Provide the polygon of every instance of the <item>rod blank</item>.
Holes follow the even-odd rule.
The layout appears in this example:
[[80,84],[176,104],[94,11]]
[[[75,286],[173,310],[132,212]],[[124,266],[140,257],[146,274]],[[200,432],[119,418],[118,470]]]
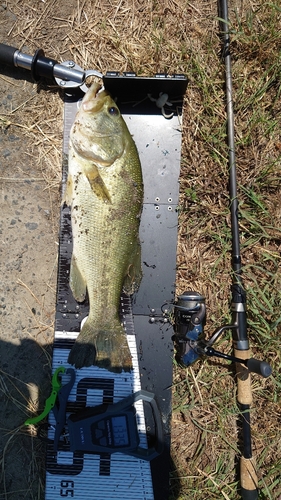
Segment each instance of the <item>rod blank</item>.
[[249,359],[249,344],[247,332],[246,307],[246,295],[242,281],[242,268],[240,250],[240,242],[238,218],[237,181],[235,149],[234,118],[232,91],[232,76],[230,50],[230,39],[227,0],[219,0],[220,27],[223,43],[223,55],[225,66],[225,90],[227,117],[227,127],[229,166],[229,185],[232,239],[232,269],[233,273],[232,296],[232,321],[237,327],[233,332],[234,356],[242,359],[243,363],[236,363],[238,391],[237,397],[240,407],[242,423],[243,450],[240,462],[240,471],[241,493],[243,500],[257,500],[258,496],[258,483],[256,471],[255,462],[252,456],[250,414],[250,406],[252,402],[250,367],[256,369],[259,369],[255,361],[250,361],[250,366],[247,368],[243,362]]

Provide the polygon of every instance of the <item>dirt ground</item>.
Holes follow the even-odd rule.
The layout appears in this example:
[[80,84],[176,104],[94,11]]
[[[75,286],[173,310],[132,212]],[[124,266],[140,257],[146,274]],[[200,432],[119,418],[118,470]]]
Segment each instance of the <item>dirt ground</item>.
[[[42,181],[38,167],[30,153],[33,147],[25,137],[15,130],[2,130],[0,141],[1,157],[1,276],[0,284],[1,306],[1,334],[0,347],[1,369],[1,414],[0,418],[2,463],[5,480],[0,494],[0,498],[42,498],[37,494],[38,484],[38,476],[34,470],[30,470],[30,466],[40,469],[43,458],[40,446],[35,460],[29,460],[33,453],[33,447],[38,448],[38,442],[31,443],[30,438],[21,431],[16,435],[15,431],[25,420],[27,413],[27,405],[31,396],[37,407],[38,387],[42,388],[42,399],[48,394],[43,389],[49,391],[50,357],[48,347],[52,341],[56,282],[57,247],[54,237],[54,222],[51,216],[51,203],[49,190],[42,190]],[[22,84],[16,81],[13,87],[1,79],[1,111],[16,107],[35,91],[32,84]],[[31,488],[32,492],[26,493]]]
[[[33,139],[23,132],[23,127],[28,125],[29,119],[18,125],[15,111],[15,125],[9,125],[5,120],[5,114],[22,107],[30,99],[30,118],[33,122],[32,109],[37,104],[42,103],[41,94],[34,83],[25,80],[25,75],[15,70],[4,70],[1,65],[0,74],[0,115],[4,117],[0,124],[0,167],[1,205],[0,228],[1,237],[0,254],[0,312],[1,316],[0,357],[1,361],[0,392],[1,409],[0,416],[0,451],[1,459],[0,499],[40,499],[44,497],[43,489],[45,453],[44,444],[28,435],[20,428],[27,417],[29,406],[33,400],[35,412],[49,394],[50,386],[50,346],[52,342],[56,286],[58,239],[58,209],[60,201],[59,183],[55,189],[46,186],[46,166],[36,143],[36,133]],[[0,6],[0,41],[17,47],[18,40],[8,35],[17,19],[13,7],[2,2]],[[58,115],[56,127],[58,144],[62,139],[63,118],[60,98],[56,97],[58,104]],[[48,138],[44,139],[48,150]],[[67,2],[71,10],[71,2]]]

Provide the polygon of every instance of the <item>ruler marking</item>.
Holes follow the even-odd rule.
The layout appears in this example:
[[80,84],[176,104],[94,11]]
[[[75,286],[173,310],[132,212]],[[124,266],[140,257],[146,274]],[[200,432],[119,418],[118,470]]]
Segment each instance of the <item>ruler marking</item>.
[[[48,443],[47,447],[45,500],[57,500],[63,496],[73,496],[82,500],[124,500],[125,495],[129,496],[131,500],[154,500],[150,463],[121,453],[96,455],[79,452],[70,452],[68,443],[60,441],[58,451],[54,452],[52,443]],[[87,405],[94,406],[101,403],[111,403],[119,401],[141,388],[136,342],[132,309],[131,298],[122,293],[120,300],[120,319],[127,334],[128,343],[131,351],[134,369],[128,373],[115,374],[95,366],[76,370],[76,381],[70,394],[67,409],[67,415],[82,409]],[[87,301],[82,304],[77,304],[72,295],[69,285],[70,262],[72,253],[71,219],[70,208],[64,205],[61,209],[59,256],[57,293],[56,323],[53,353],[53,371],[60,366],[71,367],[68,363],[68,355],[79,333],[81,321],[87,314],[89,305]],[[63,148],[64,154],[62,175],[64,192],[67,176],[67,160],[69,133],[77,108],[77,102],[65,102],[64,137]],[[136,405],[137,417],[137,423],[140,434],[140,442],[142,447],[147,446],[143,402],[139,401]],[[50,425],[55,426],[55,416],[50,412],[49,421]],[[54,437],[54,429],[50,429],[48,435],[51,441]],[[93,482],[95,487],[93,492]]]

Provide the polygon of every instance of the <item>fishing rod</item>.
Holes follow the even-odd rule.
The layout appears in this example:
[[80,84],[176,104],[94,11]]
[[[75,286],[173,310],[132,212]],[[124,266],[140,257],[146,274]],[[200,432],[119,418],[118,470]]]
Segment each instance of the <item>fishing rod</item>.
[[[220,29],[222,37],[223,49],[223,55],[225,66],[225,92],[227,112],[227,129],[229,160],[229,186],[231,219],[232,241],[232,303],[231,307],[232,311],[232,322],[238,326],[232,331],[234,355],[243,359],[249,358],[250,353],[247,331],[246,304],[246,295],[242,280],[242,265],[241,261],[238,216],[237,181],[236,170],[233,103],[232,92],[232,74],[230,48],[230,40],[228,10],[227,0],[220,0],[219,5],[219,13],[221,20],[221,24]],[[250,409],[252,402],[251,379],[249,371],[241,362],[236,364],[238,390],[237,398],[242,416],[242,428],[243,446],[242,455],[240,461],[240,471],[241,493],[242,498],[246,500],[256,500],[258,497],[258,483],[255,462],[253,458],[252,451],[250,417]]]
[[[232,77],[230,47],[230,39],[227,0],[219,0],[220,31],[222,42],[222,51],[225,67],[225,91],[227,118],[228,155],[229,173],[229,187],[232,241],[231,262],[232,271],[231,304],[232,322],[217,329],[209,340],[205,340],[204,331],[206,316],[205,298],[196,292],[186,292],[178,298],[174,308],[175,320],[175,332],[176,358],[182,365],[187,366],[195,362],[198,358],[206,356],[214,356],[236,362],[237,383],[238,385],[237,398],[241,416],[243,447],[240,462],[240,476],[241,496],[243,500],[256,500],[258,496],[258,482],[255,462],[252,452],[250,416],[252,402],[251,379],[250,373],[254,372],[266,378],[271,374],[272,370],[268,363],[251,358],[247,330],[246,303],[246,293],[243,286],[238,217],[239,211],[237,193],[237,183],[235,149],[234,120],[232,89]],[[211,346],[225,330],[231,330],[232,336],[234,355],[227,355],[216,350]]]

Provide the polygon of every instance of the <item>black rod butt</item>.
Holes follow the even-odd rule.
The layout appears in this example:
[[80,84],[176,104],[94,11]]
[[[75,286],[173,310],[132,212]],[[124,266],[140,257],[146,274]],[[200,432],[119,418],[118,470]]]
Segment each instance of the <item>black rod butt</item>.
[[241,488],[241,498],[244,500],[258,500],[258,495],[259,497],[258,491],[257,489],[253,490],[247,490],[243,488]]

